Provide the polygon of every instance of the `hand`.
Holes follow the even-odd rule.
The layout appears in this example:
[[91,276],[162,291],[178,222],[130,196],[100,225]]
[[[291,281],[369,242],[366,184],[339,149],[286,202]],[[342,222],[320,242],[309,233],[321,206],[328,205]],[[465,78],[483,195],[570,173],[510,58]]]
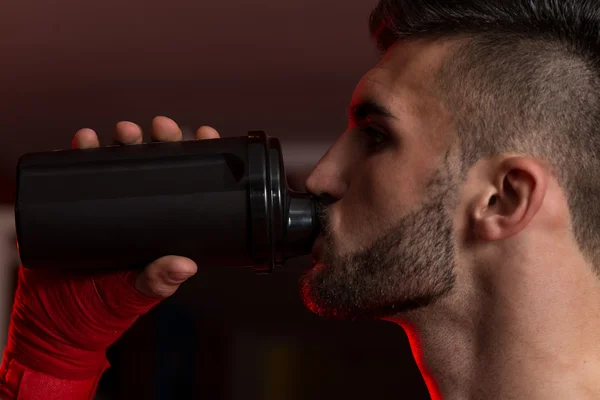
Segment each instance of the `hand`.
[[[173,294],[184,281],[196,273],[198,266],[190,259],[173,255],[166,255],[141,270],[92,273],[79,272],[73,273],[20,268],[18,284],[3,367],[11,360],[15,360],[27,368],[63,379],[88,379],[102,373],[107,366],[105,352],[135,321],[138,317],[148,311],[163,299]],[[182,141],[182,132],[174,121],[165,117],[156,117],[152,123],[152,140],[157,141]],[[115,142],[125,145],[142,143],[142,129],[132,122],[119,122],[116,127]],[[99,139],[92,129],[82,129],[75,134],[72,144],[74,148],[90,148],[99,146]],[[197,139],[219,138],[219,134],[211,127],[201,127],[196,134]]]
[[[141,293],[149,297],[165,298],[173,294],[180,284],[172,284],[168,276],[179,276],[183,278],[193,275],[196,271],[196,266],[192,260],[183,257],[169,256],[160,259],[149,265],[137,278],[135,282],[135,288]],[[153,119],[151,136],[153,141],[164,142],[176,142],[182,140],[182,131],[173,119],[158,116]],[[116,126],[114,142],[121,145],[138,144],[143,143],[143,133],[138,124],[121,120]],[[90,129],[80,129],[73,137],[72,148],[90,148],[99,147],[99,141],[96,133]],[[204,126],[198,129],[195,136],[197,140],[212,139],[220,137],[218,132],[212,127]]]

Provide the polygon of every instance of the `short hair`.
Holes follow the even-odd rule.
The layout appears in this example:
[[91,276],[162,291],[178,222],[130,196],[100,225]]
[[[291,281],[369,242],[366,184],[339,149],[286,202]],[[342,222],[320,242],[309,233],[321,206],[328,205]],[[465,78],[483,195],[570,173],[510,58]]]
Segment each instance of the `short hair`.
[[574,236],[586,261],[594,266],[596,273],[600,273],[600,2],[584,0],[476,0],[456,1],[434,0],[381,0],[370,17],[370,32],[383,52],[399,41],[418,39],[442,40],[465,37],[464,45],[459,46],[443,61],[435,80],[445,103],[455,120],[462,183],[469,169],[480,159],[509,152],[533,156],[546,162],[551,168],[567,198]]

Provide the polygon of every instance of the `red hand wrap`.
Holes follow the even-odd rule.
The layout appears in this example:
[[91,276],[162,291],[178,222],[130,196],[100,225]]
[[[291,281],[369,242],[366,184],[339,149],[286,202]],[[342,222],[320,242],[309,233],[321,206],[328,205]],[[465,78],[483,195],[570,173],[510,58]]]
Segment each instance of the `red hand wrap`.
[[158,303],[159,299],[149,298],[141,294],[133,287],[138,271],[122,271],[93,276],[89,274],[67,275],[51,271],[31,270],[21,267],[19,271],[19,283],[15,297],[8,341],[0,371],[0,394],[3,400],[12,399],[34,399],[30,393],[39,393],[39,389],[57,391],[64,394],[44,398],[88,399],[95,390],[99,377],[108,367],[105,352],[139,316],[147,312]]

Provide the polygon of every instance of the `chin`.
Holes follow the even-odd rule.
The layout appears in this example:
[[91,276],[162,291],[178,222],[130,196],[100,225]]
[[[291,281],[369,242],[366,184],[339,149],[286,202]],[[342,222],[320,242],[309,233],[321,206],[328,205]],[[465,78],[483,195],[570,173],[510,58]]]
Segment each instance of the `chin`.
[[299,283],[300,294],[305,307],[315,314],[322,317],[327,317],[328,314],[318,300],[314,293],[315,289],[318,285],[318,281],[326,269],[330,268],[330,266],[318,260],[313,260],[312,267],[305,271],[300,280]]

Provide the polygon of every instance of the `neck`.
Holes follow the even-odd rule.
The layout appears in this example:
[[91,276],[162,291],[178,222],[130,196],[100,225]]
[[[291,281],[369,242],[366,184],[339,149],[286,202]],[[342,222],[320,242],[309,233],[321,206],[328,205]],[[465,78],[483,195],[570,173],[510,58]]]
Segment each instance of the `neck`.
[[407,313],[393,320],[406,330],[417,363],[427,384],[433,399],[526,398],[531,399],[600,398],[600,285],[600,281],[587,264],[576,260],[564,260],[560,265],[542,264],[535,266],[531,263],[519,266],[495,265],[492,273],[458,277],[456,287],[448,296],[425,308]]

